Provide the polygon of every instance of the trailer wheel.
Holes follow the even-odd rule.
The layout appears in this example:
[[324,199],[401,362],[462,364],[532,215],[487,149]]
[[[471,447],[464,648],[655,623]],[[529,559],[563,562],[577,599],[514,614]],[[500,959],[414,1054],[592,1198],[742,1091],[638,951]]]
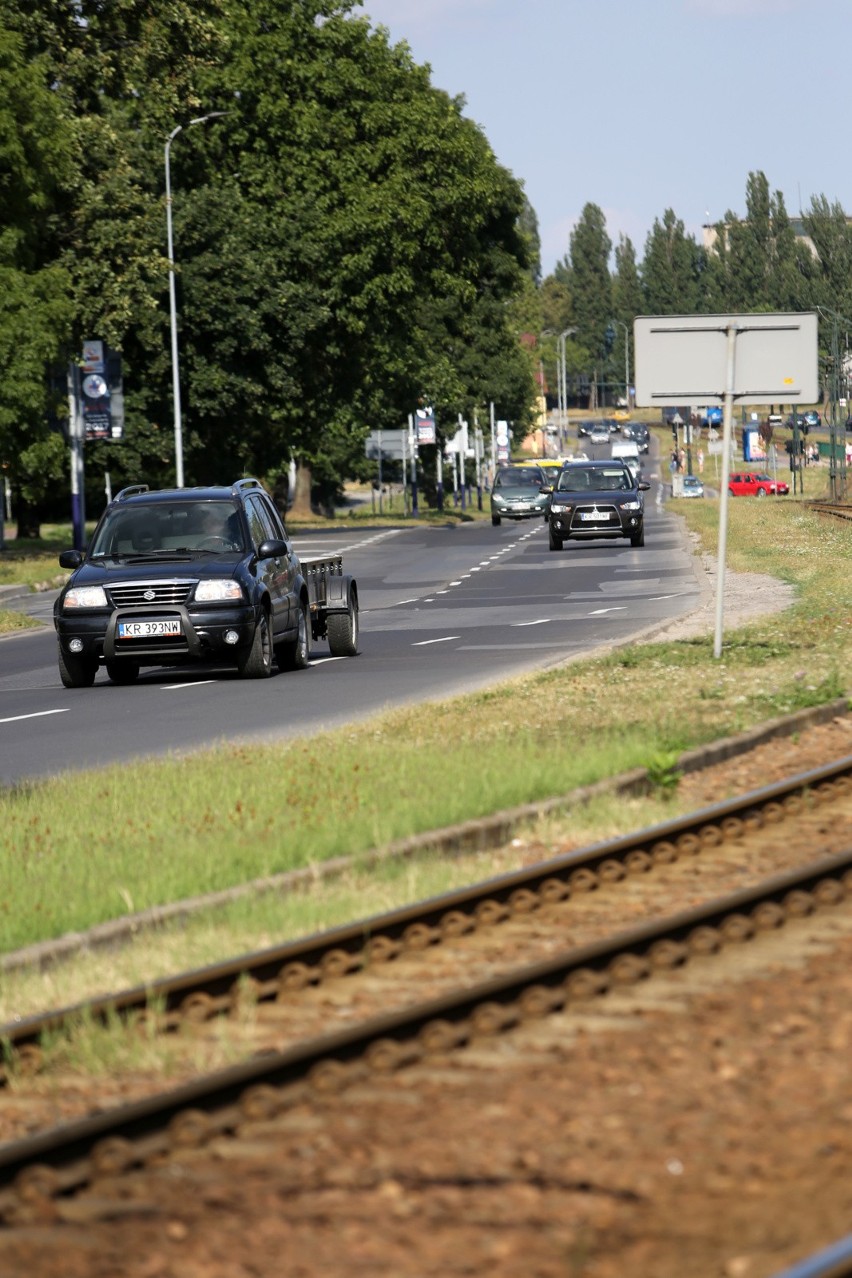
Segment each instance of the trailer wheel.
[[356,656],[359,633],[359,614],[357,594],[354,589],[350,591],[348,609],[347,613],[337,613],[329,615],[327,619],[327,639],[332,656]]

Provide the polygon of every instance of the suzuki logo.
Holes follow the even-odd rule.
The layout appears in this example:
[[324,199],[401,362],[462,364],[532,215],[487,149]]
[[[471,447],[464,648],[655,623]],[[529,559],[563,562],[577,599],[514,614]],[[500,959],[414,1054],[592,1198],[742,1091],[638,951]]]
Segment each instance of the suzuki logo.
[[146,601],[153,601],[156,596],[154,590],[149,588],[145,591],[143,596]]

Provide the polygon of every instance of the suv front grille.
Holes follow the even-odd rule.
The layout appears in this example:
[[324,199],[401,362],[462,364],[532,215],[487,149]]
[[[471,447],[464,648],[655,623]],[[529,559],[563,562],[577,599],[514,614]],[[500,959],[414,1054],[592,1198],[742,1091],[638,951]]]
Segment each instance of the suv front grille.
[[107,584],[106,589],[114,607],[145,607],[172,606],[185,604],[196,584],[195,580],[184,580],[137,582],[126,584]]
[[572,529],[588,531],[597,528],[621,529],[621,522],[618,510],[615,506],[603,503],[592,505],[579,506],[575,508],[571,524]]

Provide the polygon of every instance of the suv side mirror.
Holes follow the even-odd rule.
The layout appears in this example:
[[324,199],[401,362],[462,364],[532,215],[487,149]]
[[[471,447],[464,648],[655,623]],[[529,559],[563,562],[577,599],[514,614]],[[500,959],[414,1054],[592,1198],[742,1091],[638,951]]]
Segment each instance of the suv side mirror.
[[646,491],[650,490],[651,484],[647,481],[640,481],[637,486],[639,491]]
[[268,539],[261,543],[257,550],[257,555],[259,559],[275,558],[284,557],[290,553],[290,547],[287,541],[277,539]]
[[58,557],[59,564],[62,568],[74,570],[82,564],[84,556],[79,550],[74,549],[61,552]]

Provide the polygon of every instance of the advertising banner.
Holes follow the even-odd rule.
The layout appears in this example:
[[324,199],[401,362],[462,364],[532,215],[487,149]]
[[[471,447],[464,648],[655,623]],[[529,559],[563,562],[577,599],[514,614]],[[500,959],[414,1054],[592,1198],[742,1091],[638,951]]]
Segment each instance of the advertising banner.
[[416,409],[415,422],[415,437],[416,445],[427,445],[436,443],[436,426],[433,408]]
[[81,366],[81,407],[85,440],[110,439],[112,435],[111,395],[106,376],[106,359],[103,341],[93,340],[84,342]]

